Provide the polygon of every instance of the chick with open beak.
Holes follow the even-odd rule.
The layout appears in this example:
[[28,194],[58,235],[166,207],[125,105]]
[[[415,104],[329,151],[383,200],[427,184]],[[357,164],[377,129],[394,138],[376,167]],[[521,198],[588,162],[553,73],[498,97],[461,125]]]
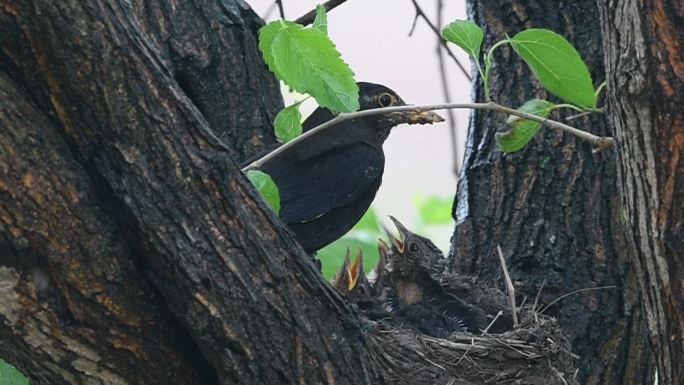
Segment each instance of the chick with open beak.
[[342,266],[331,281],[332,285],[341,293],[357,301],[370,301],[372,294],[372,288],[363,271],[363,252],[359,249],[354,260],[351,260],[351,250],[347,248]]
[[476,332],[486,327],[487,323],[486,314],[480,309],[463,301],[448,292],[442,287],[440,279],[446,263],[442,253],[430,240],[411,232],[394,217],[390,217],[399,232],[398,239],[386,229],[392,246],[389,251],[384,250],[387,261],[386,268],[392,296],[387,302],[393,305],[391,312],[404,324],[435,337],[444,338],[453,332]]
[[390,218],[398,230],[399,238],[395,237],[386,227],[385,230],[389,238],[392,245],[393,257],[389,260],[391,270],[398,269],[400,274],[405,277],[410,277],[414,279],[426,279],[430,278],[438,281],[444,271],[447,261],[444,257],[441,250],[430,240],[414,233],[410,231],[400,222],[391,215]]

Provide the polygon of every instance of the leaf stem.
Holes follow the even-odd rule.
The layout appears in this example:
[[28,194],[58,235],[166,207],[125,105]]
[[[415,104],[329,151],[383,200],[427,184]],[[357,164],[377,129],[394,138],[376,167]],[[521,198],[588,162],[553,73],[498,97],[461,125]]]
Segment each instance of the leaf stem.
[[586,110],[571,104],[557,104],[552,107],[552,110],[554,110],[562,108],[568,108],[572,109],[581,113],[586,112]]
[[605,88],[606,85],[606,81],[603,81],[597,88],[595,92],[595,98],[598,99],[598,95],[599,97],[601,91]]
[[478,64],[478,68],[480,72],[483,77],[483,81],[485,90],[485,97],[486,101],[491,101],[490,95],[489,82],[489,78],[491,70],[493,59],[493,53],[495,49],[505,44],[509,44],[509,39],[505,39],[496,43],[491,47],[489,49],[485,57],[485,68],[484,75],[482,75],[482,71],[479,65],[479,60],[475,60]]
[[243,172],[254,169],[258,169],[265,163],[281,153],[303,141],[318,132],[345,121],[357,118],[385,113],[413,111],[418,112],[447,109],[466,109],[489,110],[516,116],[541,123],[548,127],[569,133],[596,146],[599,151],[611,147],[614,143],[613,137],[601,137],[578,129],[560,122],[545,118],[532,114],[516,110],[490,101],[483,103],[448,103],[414,106],[416,105],[399,106],[371,109],[347,113],[341,113],[332,119],[307,131],[301,135],[282,145],[271,152],[251,163],[242,169]]

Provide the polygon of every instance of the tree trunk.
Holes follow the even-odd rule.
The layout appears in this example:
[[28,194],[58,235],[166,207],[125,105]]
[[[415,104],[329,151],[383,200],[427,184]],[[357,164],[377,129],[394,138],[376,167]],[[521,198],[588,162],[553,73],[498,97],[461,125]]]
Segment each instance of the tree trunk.
[[609,121],[614,128],[617,139],[618,169],[630,254],[641,285],[643,305],[651,344],[656,354],[660,384],[684,384],[684,257],[684,109],[684,40],[684,5],[680,0],[663,1],[608,1],[599,3],[604,36],[604,53],[607,70],[607,93]]
[[[519,284],[517,300],[531,304],[539,293],[539,304],[548,304],[567,292],[601,286],[613,286],[617,288],[582,292],[565,298],[545,311],[559,318],[564,329],[571,337],[574,352],[579,355],[579,382],[585,384],[646,384],[653,376],[652,359],[644,335],[645,327],[639,302],[637,276],[629,268],[617,184],[616,159],[612,151],[593,152],[590,146],[569,135],[543,128],[535,140],[519,152],[507,155],[498,150],[493,135],[505,127],[505,116],[484,111],[473,111],[454,215],[457,222],[453,247],[456,271],[483,280],[501,279],[501,269],[496,252],[497,243],[502,246],[512,278]],[[509,1],[472,0],[468,2],[470,17],[486,30],[486,47],[525,28],[548,28],[565,36],[576,46],[587,63],[596,85],[604,79],[601,33],[596,5],[593,1],[568,2],[554,1]],[[535,96],[546,96],[525,65],[509,47],[496,50],[491,87],[493,100],[516,107]],[[596,114],[589,117],[573,120],[573,124],[597,134],[610,136],[604,115]],[[478,82],[475,92],[482,101],[484,93]]]
[[[337,383],[355,383],[362,372],[366,382],[377,382],[377,373],[367,370],[368,350],[359,340],[358,322],[269,210],[254,201],[254,191],[234,163],[263,147],[274,111],[281,105],[277,85],[257,55],[255,32],[261,21],[240,1],[157,2],[73,1],[52,2],[19,0],[3,2],[0,11],[0,35],[4,36],[0,61],[0,270],[0,353],[39,384],[105,383],[109,384],[322,383],[334,378]],[[228,148],[209,129],[211,124],[234,144]]]

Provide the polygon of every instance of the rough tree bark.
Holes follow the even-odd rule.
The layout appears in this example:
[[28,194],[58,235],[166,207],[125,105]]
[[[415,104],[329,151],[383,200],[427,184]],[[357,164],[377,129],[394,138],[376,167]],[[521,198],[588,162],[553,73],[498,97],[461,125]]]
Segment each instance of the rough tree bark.
[[614,128],[618,143],[618,173],[623,201],[624,213],[633,265],[638,274],[651,344],[656,354],[660,384],[684,384],[684,253],[684,109],[684,3],[675,0],[665,1],[607,1],[599,3],[604,36],[609,121]]
[[[473,111],[454,215],[457,223],[453,244],[456,271],[485,280],[500,279],[501,273],[495,246],[500,244],[505,254],[511,275],[519,284],[519,301],[526,297],[529,305],[541,289],[540,302],[545,304],[572,290],[601,286],[614,285],[616,289],[590,291],[565,298],[546,312],[559,317],[562,327],[572,336],[573,351],[579,355],[579,382],[585,384],[646,384],[653,376],[653,364],[646,340],[638,294],[637,276],[629,267],[617,183],[616,159],[612,151],[593,153],[588,145],[568,135],[543,129],[534,142],[518,153],[506,155],[497,149],[493,134],[504,127],[505,117],[482,111]],[[548,28],[566,36],[578,49],[589,66],[596,86],[604,79],[602,36],[594,0],[572,2],[562,1],[472,0],[468,2],[470,17],[486,30],[486,46],[526,28]],[[533,97],[544,94],[523,62],[507,47],[496,52],[492,80],[492,98],[504,104],[516,106]],[[573,120],[575,125],[601,135],[611,136],[603,115]],[[477,82],[476,93],[481,100],[485,94]]]
[[[377,382],[377,374],[365,366],[369,361],[355,319],[268,209],[256,204],[251,187],[234,163],[258,149],[262,140],[253,127],[268,125],[280,104],[277,85],[257,58],[255,33],[260,21],[242,1],[153,2],[4,0],[0,8],[0,34],[3,40],[0,61],[0,303],[0,353],[39,384],[108,383],[154,384],[191,383],[322,383],[334,378],[337,383],[353,383],[362,372],[367,382]],[[226,147],[208,128],[213,119],[216,127],[230,127],[232,147]]]

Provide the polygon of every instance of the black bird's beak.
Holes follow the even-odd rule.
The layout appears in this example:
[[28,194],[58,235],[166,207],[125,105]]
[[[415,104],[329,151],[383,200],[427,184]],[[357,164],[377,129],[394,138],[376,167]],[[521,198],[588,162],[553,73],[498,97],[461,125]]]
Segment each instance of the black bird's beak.
[[399,233],[400,239],[398,239],[392,235],[390,231],[386,227],[385,230],[390,240],[399,253],[403,253],[405,245],[405,240],[409,232],[404,225],[400,223],[397,219],[390,215],[389,217],[395,225]]
[[432,111],[425,111],[421,112],[417,111],[410,111],[407,115],[407,124],[431,124],[439,122],[443,122],[445,119],[436,113]]
[[388,245],[382,239],[378,239],[378,243],[379,261],[378,265],[380,266],[380,264],[386,262],[388,257],[389,249]]

